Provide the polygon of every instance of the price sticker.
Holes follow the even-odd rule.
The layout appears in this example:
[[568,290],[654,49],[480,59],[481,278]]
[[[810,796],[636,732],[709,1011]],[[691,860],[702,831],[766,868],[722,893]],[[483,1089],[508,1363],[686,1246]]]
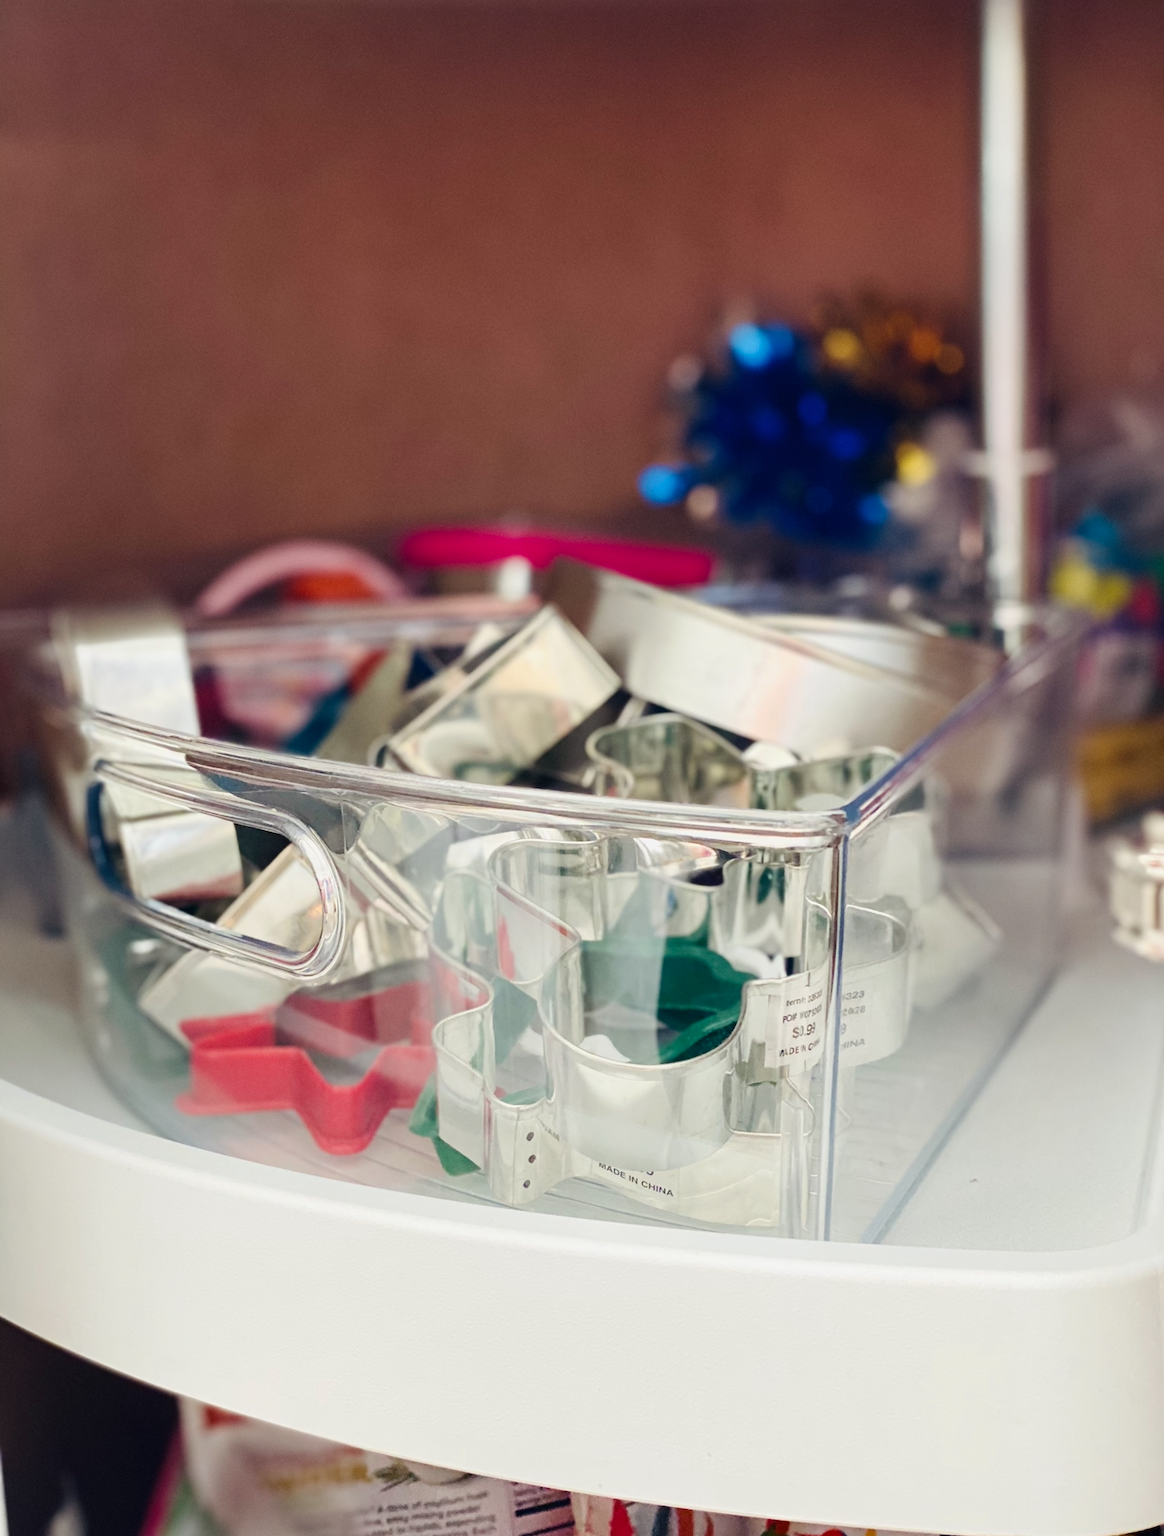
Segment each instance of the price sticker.
[[770,1067],[789,1067],[797,1071],[807,1070],[813,1066],[823,1045],[828,987],[828,968],[822,965],[786,978],[770,997],[765,1042],[765,1066]]

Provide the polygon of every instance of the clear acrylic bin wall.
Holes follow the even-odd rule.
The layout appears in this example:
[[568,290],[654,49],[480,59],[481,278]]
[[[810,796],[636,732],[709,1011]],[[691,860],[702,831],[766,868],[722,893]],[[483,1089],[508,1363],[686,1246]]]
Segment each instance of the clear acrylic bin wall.
[[[128,1106],[163,1135],[229,1154],[378,1187],[592,1217],[706,1226],[780,1236],[879,1239],[1054,974],[1069,794],[1074,634],[1051,617],[1012,659],[910,750],[869,761],[848,798],[804,764],[795,811],[679,803],[466,781],[360,766],[136,725],[41,696],[44,754],[59,788],[56,838],[69,934],[79,958],[83,1027],[100,1068]],[[445,660],[469,640],[478,617],[413,605],[402,614],[202,629],[188,635],[195,671],[287,723],[341,671],[403,639]],[[242,898],[161,901],[132,894],[102,831],[104,809],[137,796],[186,827],[191,814],[235,825],[246,889]]]

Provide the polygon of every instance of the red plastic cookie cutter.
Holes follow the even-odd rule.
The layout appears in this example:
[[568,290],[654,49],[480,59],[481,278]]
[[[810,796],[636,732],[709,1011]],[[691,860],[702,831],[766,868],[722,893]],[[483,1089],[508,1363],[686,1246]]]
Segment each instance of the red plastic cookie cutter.
[[[369,976],[313,992],[296,993],[277,1009],[184,1021],[180,1028],[191,1044],[189,1091],[179,1096],[177,1106],[191,1115],[219,1115],[275,1110],[294,1110],[322,1150],[337,1156],[364,1151],[391,1109],[412,1108],[434,1068],[432,994],[427,978],[412,973],[388,986],[369,984]],[[331,1083],[312,1059],[309,1050],[349,1061],[379,1044],[365,1072],[352,1082]]]

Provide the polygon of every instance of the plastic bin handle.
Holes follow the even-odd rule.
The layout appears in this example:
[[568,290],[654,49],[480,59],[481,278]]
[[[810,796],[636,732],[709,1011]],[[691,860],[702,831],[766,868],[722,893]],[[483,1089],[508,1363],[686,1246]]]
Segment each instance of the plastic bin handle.
[[[167,938],[228,960],[306,982],[324,978],[339,962],[346,943],[346,918],[340,878],[334,859],[320,838],[288,812],[274,807],[257,805],[205,787],[160,781],[151,772],[100,759],[92,770],[98,782],[90,786],[87,808],[88,847],[95,871],[120,905],[136,920]],[[309,867],[320,893],[321,921],[319,937],[308,951],[295,951],[262,939],[237,933],[151,899],[136,896],[122,883],[109,857],[101,825],[100,802],[104,784],[113,783],[144,792],[188,810],[198,811],[285,836]]]

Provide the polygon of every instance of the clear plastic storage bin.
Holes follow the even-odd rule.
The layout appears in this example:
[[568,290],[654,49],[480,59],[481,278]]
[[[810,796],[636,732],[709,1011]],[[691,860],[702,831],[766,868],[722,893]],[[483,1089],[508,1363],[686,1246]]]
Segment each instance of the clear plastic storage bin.
[[[179,629],[162,614],[61,617],[32,660],[69,934],[79,956],[85,1033],[104,1074],[127,1104],[164,1135],[241,1157],[393,1189],[625,1220],[701,1224],[787,1236],[875,1239],[886,1227],[1044,989],[1054,969],[1067,817],[1074,629],[1045,614],[1011,660],[975,644],[853,620],[744,619],[617,578],[574,572],[560,589],[565,612],[446,602]],[[108,704],[138,698],[145,725]]]

